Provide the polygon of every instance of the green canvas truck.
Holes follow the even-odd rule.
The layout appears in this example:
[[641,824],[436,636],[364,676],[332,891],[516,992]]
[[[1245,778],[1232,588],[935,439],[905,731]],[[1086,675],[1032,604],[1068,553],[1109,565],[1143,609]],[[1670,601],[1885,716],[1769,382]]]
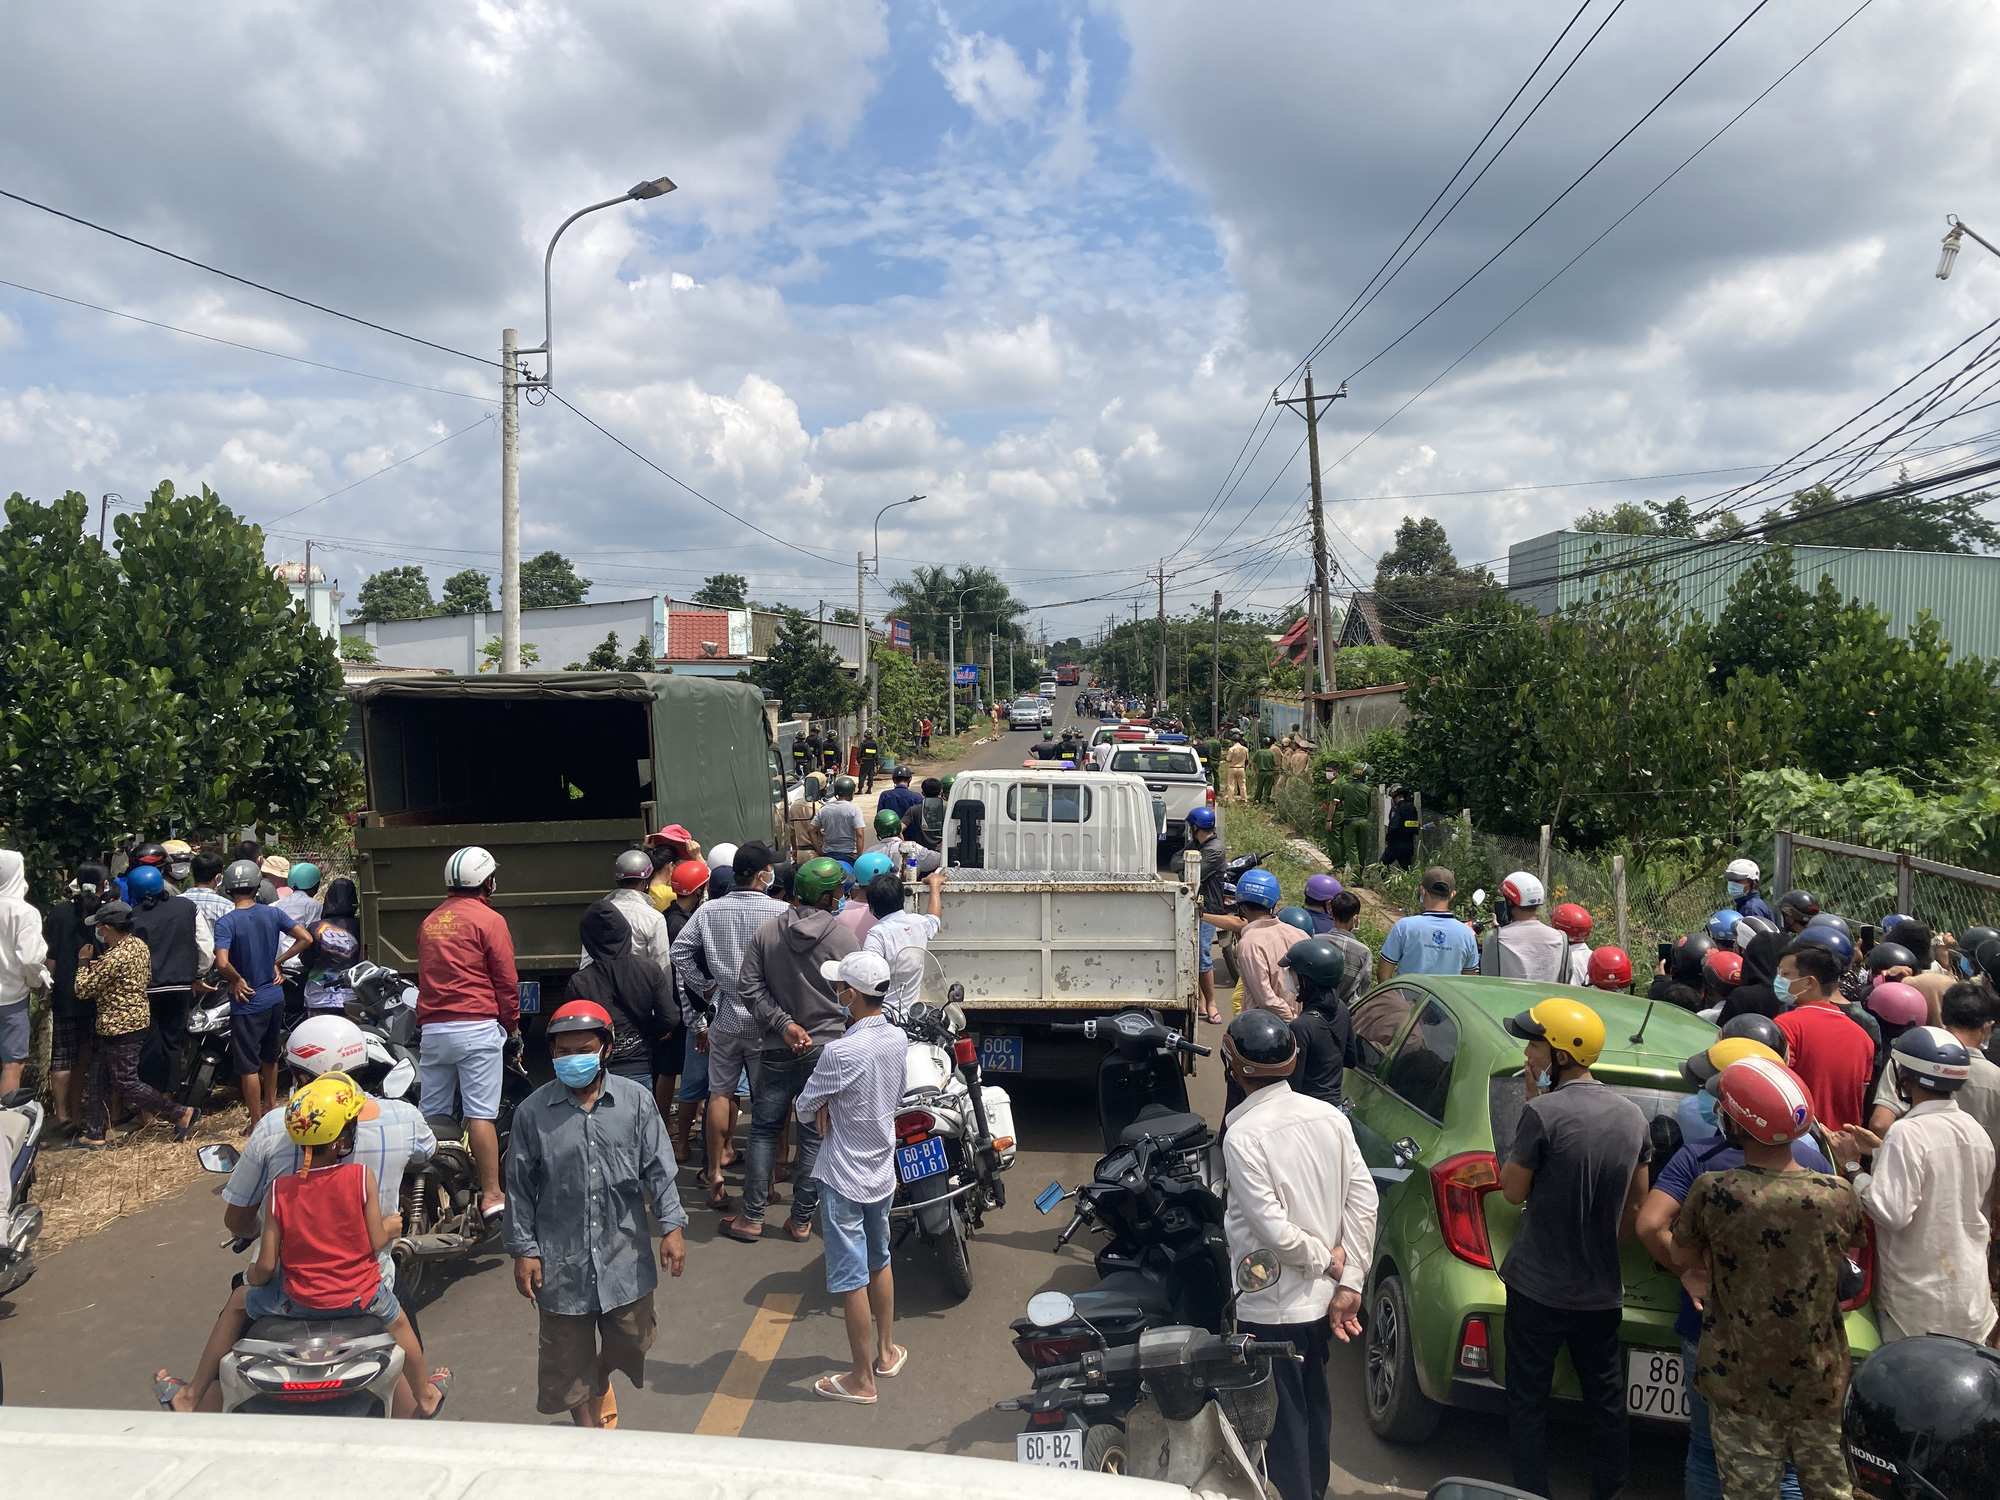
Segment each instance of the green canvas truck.
[[507,919],[524,983],[559,981],[577,966],[581,913],[611,888],[613,859],[667,821],[683,824],[707,847],[781,835],[784,791],[759,688],[746,683],[681,675],[580,672],[383,678],[360,685],[352,692],[364,748],[367,803],[355,831],[363,936],[373,960],[414,974],[419,923],[442,900],[447,855],[463,845],[483,845],[500,863],[494,906]]

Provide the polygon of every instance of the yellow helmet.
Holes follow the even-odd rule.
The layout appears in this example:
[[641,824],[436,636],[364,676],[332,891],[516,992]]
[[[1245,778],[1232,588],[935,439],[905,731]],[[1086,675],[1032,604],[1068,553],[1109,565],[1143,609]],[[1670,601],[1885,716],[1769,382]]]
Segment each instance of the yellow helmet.
[[1505,1029],[1516,1038],[1545,1040],[1552,1049],[1568,1054],[1580,1065],[1588,1068],[1601,1055],[1606,1039],[1605,1023],[1594,1009],[1573,999],[1552,997],[1538,1003],[1529,1010],[1504,1022]]
[[1682,1076],[1698,1086],[1710,1086],[1730,1065],[1748,1058],[1761,1058],[1781,1063],[1786,1059],[1775,1049],[1752,1036],[1721,1036],[1706,1050],[1687,1059],[1681,1065]]
[[336,1141],[360,1114],[363,1106],[363,1096],[350,1078],[340,1074],[327,1074],[304,1084],[292,1093],[286,1107],[285,1122],[288,1135],[295,1144],[307,1147],[329,1145]]

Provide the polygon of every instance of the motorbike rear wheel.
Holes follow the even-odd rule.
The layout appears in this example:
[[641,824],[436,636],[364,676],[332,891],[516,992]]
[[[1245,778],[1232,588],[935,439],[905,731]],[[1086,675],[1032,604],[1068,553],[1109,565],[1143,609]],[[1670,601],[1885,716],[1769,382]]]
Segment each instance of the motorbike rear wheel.
[[216,1069],[213,1061],[204,1056],[197,1063],[189,1078],[182,1097],[187,1105],[197,1108],[206,1107],[213,1089]]
[[1124,1475],[1130,1471],[1126,1435],[1122,1427],[1112,1421],[1091,1426],[1087,1431],[1081,1454],[1081,1471]]
[[968,1297],[973,1285],[969,1261],[969,1248],[965,1225],[956,1203],[948,1219],[948,1227],[931,1240],[937,1254],[946,1290],[955,1302]]

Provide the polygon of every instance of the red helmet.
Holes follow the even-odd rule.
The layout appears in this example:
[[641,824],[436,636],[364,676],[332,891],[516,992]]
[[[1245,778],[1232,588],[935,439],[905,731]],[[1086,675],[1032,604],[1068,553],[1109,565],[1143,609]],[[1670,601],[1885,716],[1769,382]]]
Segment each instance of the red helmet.
[[1550,923],[1565,934],[1573,944],[1586,942],[1593,926],[1593,920],[1587,909],[1577,903],[1565,902],[1555,906],[1550,915]]
[[1703,960],[1703,966],[1714,973],[1719,980],[1733,988],[1742,982],[1743,956],[1737,952],[1718,948],[1709,952]]
[[1719,1108],[1752,1139],[1764,1145],[1785,1145],[1807,1134],[1812,1116],[1811,1096],[1800,1079],[1786,1066],[1768,1058],[1750,1057],[1730,1064],[1720,1075],[1718,1088]]
[[1593,951],[1587,966],[1587,981],[1590,988],[1612,991],[1624,991],[1631,985],[1633,973],[1630,957],[1621,949],[1608,944]]
[[708,865],[699,859],[689,859],[676,864],[672,869],[669,879],[670,885],[677,896],[684,896],[707,885],[711,873]]
[[608,1012],[600,1005],[587,999],[575,999],[567,1002],[554,1012],[547,1026],[547,1034],[551,1036],[576,1031],[595,1030],[613,1034],[613,1026]]

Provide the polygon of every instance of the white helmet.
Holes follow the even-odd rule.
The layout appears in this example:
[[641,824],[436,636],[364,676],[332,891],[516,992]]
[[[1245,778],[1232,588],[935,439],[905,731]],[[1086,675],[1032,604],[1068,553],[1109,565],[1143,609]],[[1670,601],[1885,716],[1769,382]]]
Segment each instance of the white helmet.
[[1502,883],[1501,893],[1510,904],[1523,907],[1538,907],[1545,901],[1545,890],[1539,878],[1534,874],[1524,871],[1516,871],[1507,876]]
[[461,890],[478,890],[497,870],[497,862],[487,850],[478,846],[467,846],[456,851],[447,861],[445,879],[446,889]]
[[1759,866],[1753,861],[1746,858],[1740,858],[1729,862],[1725,872],[1726,878],[1750,881],[1755,881],[1761,878]]
[[711,870],[731,866],[737,852],[738,845],[730,843],[721,843],[708,850],[706,861]]
[[339,1014],[320,1014],[307,1017],[292,1030],[286,1042],[286,1060],[293,1066],[316,1076],[329,1072],[351,1073],[363,1064],[367,1056],[366,1039],[356,1023]]

